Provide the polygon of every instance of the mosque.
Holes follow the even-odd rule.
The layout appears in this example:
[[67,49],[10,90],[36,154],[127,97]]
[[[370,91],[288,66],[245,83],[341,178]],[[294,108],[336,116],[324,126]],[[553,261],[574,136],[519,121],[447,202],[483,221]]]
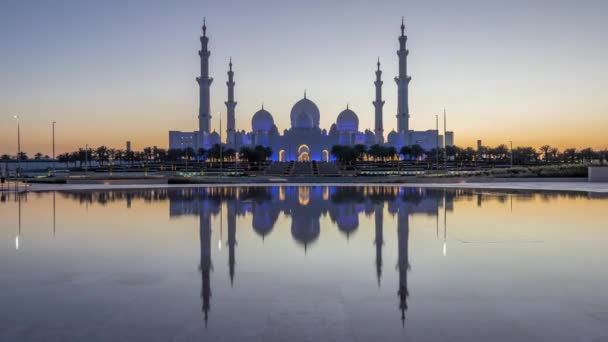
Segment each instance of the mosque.
[[[406,48],[405,26],[402,20],[398,52],[399,74],[395,79],[397,86],[397,131],[390,131],[385,142],[383,124],[382,73],[379,59],[375,73],[375,99],[372,103],[374,107],[375,123],[374,131],[367,129],[361,131],[357,114],[348,107],[338,114],[335,122],[328,130],[320,128],[320,109],[304,92],[303,98],[294,104],[290,113],[291,128],[284,130],[282,135],[274,122],[273,114],[263,108],[252,115],[250,132],[235,129],[235,111],[237,103],[234,97],[234,73],[230,59],[227,75],[227,101],[225,102],[227,115],[225,142],[226,146],[237,150],[242,147],[260,145],[272,148],[273,154],[272,159],[276,161],[307,161],[312,160],[329,161],[331,148],[335,145],[351,145],[362,144],[368,146],[376,144],[394,146],[398,151],[402,146],[418,144],[427,151],[436,147],[454,144],[454,133],[449,131],[444,136],[437,130],[416,131],[410,130],[409,123],[410,118],[408,89],[411,78],[407,73],[407,57],[410,52]],[[203,23],[202,29],[200,57],[201,69],[200,77],[196,79],[199,86],[199,124],[198,131],[189,132],[169,131],[169,149],[202,148],[208,149],[222,140],[219,133],[211,130],[210,87],[213,81],[209,74],[209,61],[210,53],[208,46],[207,25]]]

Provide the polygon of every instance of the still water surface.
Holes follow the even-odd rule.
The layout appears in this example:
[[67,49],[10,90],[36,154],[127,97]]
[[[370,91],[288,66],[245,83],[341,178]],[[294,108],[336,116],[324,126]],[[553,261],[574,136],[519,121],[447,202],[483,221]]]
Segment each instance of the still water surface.
[[108,341],[131,340],[162,341],[394,341],[398,340],[421,341],[608,341],[608,227],[606,218],[608,198],[576,193],[541,193],[377,187],[284,186],[280,187],[169,189],[165,190],[0,194],[0,341]]

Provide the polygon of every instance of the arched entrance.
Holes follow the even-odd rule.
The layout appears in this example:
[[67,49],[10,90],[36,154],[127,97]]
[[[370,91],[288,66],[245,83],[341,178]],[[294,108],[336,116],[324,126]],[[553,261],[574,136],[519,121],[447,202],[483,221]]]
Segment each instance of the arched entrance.
[[321,152],[323,152],[323,159],[325,162],[329,162],[329,151],[326,149],[325,149]]
[[303,144],[298,147],[298,156],[297,160],[301,162],[306,162],[310,161],[310,148],[305,144]]
[[309,162],[310,160],[310,156],[308,152],[301,152],[298,157],[298,161],[303,162]]
[[278,154],[279,160],[279,162],[284,162],[285,160],[285,149],[284,151],[283,149],[279,151],[279,156]]

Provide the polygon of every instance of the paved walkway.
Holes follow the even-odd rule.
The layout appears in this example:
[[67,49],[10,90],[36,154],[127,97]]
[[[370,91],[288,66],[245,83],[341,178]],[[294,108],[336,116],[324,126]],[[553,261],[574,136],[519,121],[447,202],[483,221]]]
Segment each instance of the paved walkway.
[[463,182],[459,183],[393,183],[389,184],[369,183],[358,183],[348,184],[327,182],[329,183],[263,183],[257,184],[253,183],[239,184],[134,184],[103,185],[105,184],[31,184],[27,186],[18,188],[19,190],[32,192],[51,191],[72,191],[95,190],[117,190],[140,189],[183,188],[195,188],[221,186],[231,187],[272,186],[286,186],[293,185],[316,186],[390,186],[413,187],[442,188],[492,189],[499,190],[520,190],[555,191],[571,191],[597,193],[608,193],[608,182],[600,183],[578,182],[516,182],[475,182],[467,183]]

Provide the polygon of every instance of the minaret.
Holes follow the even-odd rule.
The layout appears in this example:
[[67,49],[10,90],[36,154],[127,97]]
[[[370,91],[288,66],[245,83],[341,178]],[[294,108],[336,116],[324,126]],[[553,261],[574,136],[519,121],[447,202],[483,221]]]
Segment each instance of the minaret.
[[374,129],[375,136],[375,140],[376,144],[384,144],[383,127],[383,106],[385,102],[382,99],[382,87],[383,83],[381,80],[382,71],[380,69],[380,62],[378,57],[376,74],[375,89],[376,93],[375,100],[373,104],[375,108],[375,131]]
[[229,71],[227,73],[228,77],[228,81],[226,83],[228,91],[228,98],[225,104],[227,108],[227,131],[226,129],[227,137],[227,144],[230,146],[235,146],[235,108],[237,104],[234,100],[234,89],[235,83],[233,78],[234,74],[232,67],[232,61],[230,57],[229,67]]
[[407,311],[407,298],[409,295],[407,281],[407,273],[409,269],[409,258],[408,254],[409,234],[409,219],[407,210],[405,208],[405,203],[401,203],[401,208],[399,208],[398,217],[398,258],[399,280],[399,288],[398,292],[399,298],[399,306],[401,313],[402,325],[405,321],[405,311]]
[[397,129],[398,133],[405,133],[409,131],[409,110],[408,87],[411,77],[407,75],[407,57],[409,52],[406,48],[407,37],[404,33],[405,27],[402,17],[401,31],[401,35],[399,38],[400,48],[397,52],[399,59],[399,75],[395,78],[398,88],[398,102],[397,125]]
[[376,271],[378,286],[380,287],[382,271],[382,248],[384,243],[383,238],[383,216],[384,202],[380,203],[382,204],[377,204],[375,208],[375,235],[376,255]]
[[206,25],[205,19],[202,28],[203,34],[200,38],[201,45],[201,49],[198,53],[201,60],[201,76],[196,78],[199,85],[199,141],[202,142],[204,135],[210,133],[210,121],[211,117],[210,110],[210,86],[212,83],[213,79],[209,77],[209,60],[210,52],[208,49],[208,45],[209,39],[206,34]]

